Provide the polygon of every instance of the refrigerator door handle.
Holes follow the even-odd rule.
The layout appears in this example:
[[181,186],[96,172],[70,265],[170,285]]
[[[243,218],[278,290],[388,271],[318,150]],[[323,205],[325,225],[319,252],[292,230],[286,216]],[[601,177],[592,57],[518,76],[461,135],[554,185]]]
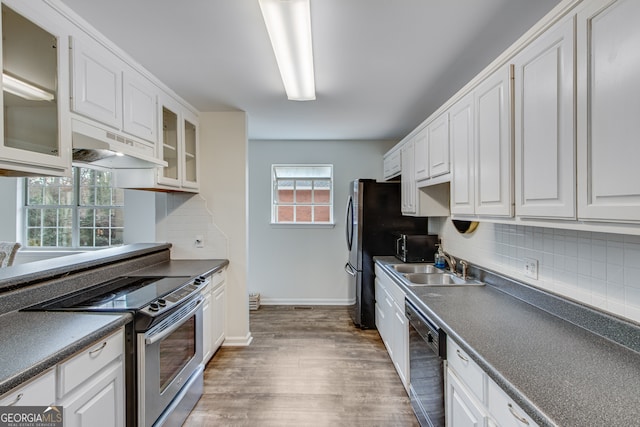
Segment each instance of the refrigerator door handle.
[[401,242],[403,241],[403,237],[399,237],[396,241],[396,255],[402,255],[404,258],[404,251],[401,252]]
[[354,215],[354,211],[353,200],[352,196],[349,196],[347,204],[346,219],[346,235],[347,247],[349,251],[351,251],[353,242]]
[[354,277],[356,276],[356,270],[347,262],[345,265],[345,271],[350,275]]

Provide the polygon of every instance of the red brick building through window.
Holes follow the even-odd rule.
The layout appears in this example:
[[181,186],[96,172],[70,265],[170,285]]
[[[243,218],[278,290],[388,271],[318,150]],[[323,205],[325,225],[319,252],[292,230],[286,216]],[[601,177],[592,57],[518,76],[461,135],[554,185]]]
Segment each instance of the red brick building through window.
[[284,223],[329,224],[333,222],[332,165],[274,165],[272,175],[273,195],[272,223]]

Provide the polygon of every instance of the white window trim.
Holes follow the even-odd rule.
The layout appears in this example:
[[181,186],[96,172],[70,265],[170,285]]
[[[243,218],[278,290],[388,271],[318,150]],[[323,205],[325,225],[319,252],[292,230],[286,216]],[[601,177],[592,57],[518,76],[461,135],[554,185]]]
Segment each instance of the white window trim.
[[[271,176],[270,225],[274,228],[298,228],[302,229],[317,228],[334,228],[336,224],[335,222],[334,201],[334,189],[333,164],[273,164],[271,167]],[[330,180],[330,201],[328,205],[330,208],[330,216],[331,220],[328,222],[275,222],[276,214],[275,215],[276,205],[276,181],[275,170],[279,167],[294,168],[299,167],[303,168],[320,167],[328,167],[330,171],[330,176],[322,178]],[[299,179],[297,180],[307,179],[312,180],[315,178],[299,177],[291,177],[292,180]]]

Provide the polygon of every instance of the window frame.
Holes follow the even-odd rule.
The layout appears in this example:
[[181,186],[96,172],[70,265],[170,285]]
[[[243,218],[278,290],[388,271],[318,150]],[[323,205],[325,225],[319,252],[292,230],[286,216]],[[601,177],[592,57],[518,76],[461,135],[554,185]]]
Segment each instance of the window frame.
[[[271,203],[270,223],[272,227],[293,228],[331,228],[335,227],[334,196],[334,187],[333,164],[272,164],[271,169]],[[327,206],[329,209],[329,222],[317,222],[277,221],[277,213],[278,207],[284,204],[278,203],[277,196],[277,182],[285,180],[294,182],[293,188],[296,195],[298,181],[311,181],[311,202],[305,203],[296,203],[295,196],[291,203],[283,203],[287,206],[292,206],[295,214],[295,206],[310,206],[313,217],[314,207],[321,206]],[[276,171],[280,168],[292,169],[301,168],[328,168],[329,173],[327,175],[311,176],[288,176],[285,178],[279,178]],[[314,181],[329,181],[329,201],[326,203],[316,203],[314,199],[315,197]]]
[[[108,227],[96,227],[95,222],[95,212],[93,216],[93,227],[81,227],[79,215],[81,209],[108,209],[121,208],[123,217],[125,208],[123,193],[122,198],[122,205],[114,205],[114,195],[111,191],[111,205],[95,205],[81,204],[81,169],[85,169],[111,173],[111,189],[118,189],[113,184],[113,172],[106,168],[74,164],[72,170],[72,199],[69,205],[62,204],[52,205],[54,204],[29,205],[29,177],[23,178],[20,187],[20,203],[21,209],[19,225],[23,252],[68,252],[75,253],[79,251],[86,252],[125,245],[124,240],[120,243],[103,246],[81,246],[81,229],[89,229],[94,230],[94,245],[95,243],[95,229],[102,228],[110,230],[119,228],[124,234],[124,217],[122,227],[113,227],[110,219]],[[55,210],[68,208],[72,210],[71,229],[71,246],[29,246],[29,221],[28,214],[29,208],[40,209],[50,208]],[[45,228],[41,225],[41,231]],[[65,178],[63,177],[51,177],[55,178]]]

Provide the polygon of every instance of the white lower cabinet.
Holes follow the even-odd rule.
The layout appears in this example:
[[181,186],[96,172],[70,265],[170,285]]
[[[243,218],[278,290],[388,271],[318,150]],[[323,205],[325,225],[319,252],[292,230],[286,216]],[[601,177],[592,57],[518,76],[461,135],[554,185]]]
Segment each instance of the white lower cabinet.
[[117,332],[95,343],[57,366],[57,391],[58,399],[57,404],[63,406],[65,427],[86,426],[111,427],[125,425],[124,345],[124,333],[122,329]]
[[225,338],[226,301],[225,270],[215,273],[211,278],[211,282],[203,292],[205,298],[203,308],[203,363],[207,363],[223,343]]
[[538,426],[470,357],[452,338],[447,338],[447,362],[445,400],[445,418],[447,427],[487,426],[492,427],[533,427]]
[[24,383],[0,397],[0,406],[50,406],[54,405],[63,407],[63,419],[65,427],[125,427],[125,406],[124,329],[122,328],[116,332],[102,339],[34,378]]
[[124,395],[124,367],[121,357],[99,373],[90,376],[78,390],[59,402],[63,409],[65,427],[82,427],[86,426],[97,427],[125,426]]
[[491,379],[488,379],[487,394],[489,415],[495,420],[495,425],[503,427],[521,427],[526,426],[533,427],[538,425]]
[[472,395],[458,379],[451,369],[447,369],[446,394],[445,400],[446,410],[445,420],[448,427],[483,427],[485,424],[486,415],[481,405],[476,402]]
[[406,390],[408,390],[409,384],[409,323],[404,311],[404,300],[405,294],[377,264],[375,267],[376,277],[375,281],[376,317],[376,326],[399,376]]
[[49,405],[55,403],[55,392],[56,388],[55,375],[55,368],[51,368],[42,374],[36,377],[8,392],[0,398],[0,407],[11,406],[40,406]]

